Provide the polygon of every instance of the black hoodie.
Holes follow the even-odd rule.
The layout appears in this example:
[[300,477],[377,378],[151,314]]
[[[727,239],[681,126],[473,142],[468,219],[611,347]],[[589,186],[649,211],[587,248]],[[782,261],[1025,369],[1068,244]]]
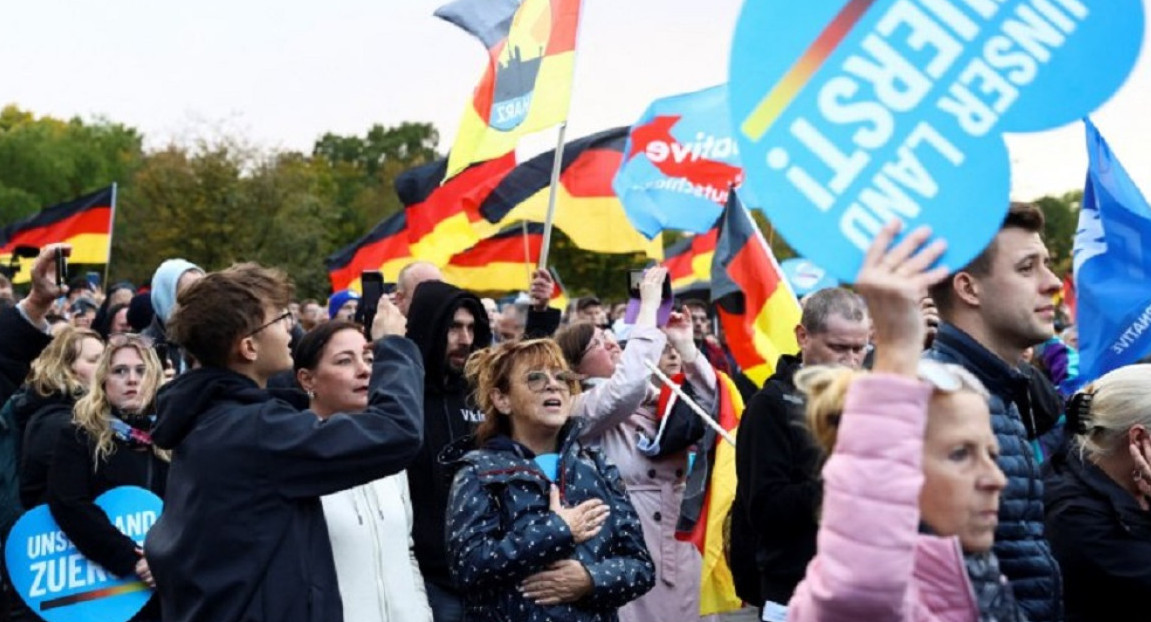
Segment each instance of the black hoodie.
[[376,344],[368,410],[356,415],[338,414],[324,420],[272,395],[248,378],[230,370],[207,367],[183,373],[163,388],[158,398],[158,420],[152,436],[156,446],[173,449],[163,513],[146,539],[146,555],[157,584],[166,622],[304,622],[343,619],[331,549],[320,498],[406,469],[421,443],[422,384],[423,368],[414,344],[401,337],[389,337]]
[[486,312],[477,296],[441,281],[428,281],[417,285],[408,314],[407,334],[420,348],[426,370],[424,390],[424,443],[408,471],[414,518],[413,536],[415,553],[424,578],[447,590],[455,590],[448,569],[445,538],[446,510],[451,484],[451,473],[438,459],[439,453],[452,442],[470,433],[482,418],[482,414],[472,401],[466,381],[461,374],[450,369],[446,357],[448,333],[457,310],[462,307],[470,310],[475,319],[473,351],[491,343],[491,332]]

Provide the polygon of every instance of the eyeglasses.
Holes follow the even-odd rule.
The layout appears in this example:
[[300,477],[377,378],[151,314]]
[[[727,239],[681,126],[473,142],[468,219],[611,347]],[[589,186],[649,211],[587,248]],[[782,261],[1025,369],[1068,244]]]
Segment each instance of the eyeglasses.
[[289,327],[291,326],[292,312],[286,309],[283,313],[272,320],[260,326],[246,335],[248,337],[253,336],[265,329],[279,322],[286,322]]
[[575,375],[567,371],[559,371],[554,373],[542,370],[530,371],[525,375],[525,379],[528,389],[534,392],[539,393],[546,390],[553,380],[558,384],[560,389],[564,391],[570,392],[577,383],[577,379]]

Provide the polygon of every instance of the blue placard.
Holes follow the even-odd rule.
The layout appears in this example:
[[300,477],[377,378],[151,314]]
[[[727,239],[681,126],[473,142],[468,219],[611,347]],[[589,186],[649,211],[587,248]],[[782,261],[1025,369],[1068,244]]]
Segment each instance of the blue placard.
[[555,453],[546,453],[535,456],[534,460],[539,467],[544,473],[548,479],[554,482],[558,479],[559,458],[559,454]]
[[1144,21],[1142,0],[851,0],[812,2],[746,0],[734,35],[729,84],[731,117],[746,175],[745,185],[755,192],[757,204],[793,248],[843,281],[854,281],[866,249],[883,223],[897,218],[912,226],[927,224],[950,244],[940,263],[957,270],[982,251],[998,230],[1009,203],[1010,167],[1002,133],[1044,130],[1071,122],[1096,109],[1119,88],[1131,69],[1140,49]]
[[650,239],[666,228],[704,233],[714,225],[726,202],[730,188],[739,186],[744,178],[737,143],[731,132],[726,84],[654,101],[630,130],[621,165],[613,180],[613,188],[633,226]]
[[840,282],[825,270],[807,259],[796,257],[781,262],[781,268],[793,291],[797,297],[801,297],[824,288],[839,286]]
[[[117,577],[81,555],[53,519],[47,505],[40,505],[26,512],[14,525],[5,544],[5,559],[12,584],[32,611],[48,622],[124,622],[136,615],[152,596],[153,591],[135,576]],[[150,491],[135,486],[124,486],[107,491],[95,500],[116,527],[143,547],[144,536],[161,514],[162,501]]]

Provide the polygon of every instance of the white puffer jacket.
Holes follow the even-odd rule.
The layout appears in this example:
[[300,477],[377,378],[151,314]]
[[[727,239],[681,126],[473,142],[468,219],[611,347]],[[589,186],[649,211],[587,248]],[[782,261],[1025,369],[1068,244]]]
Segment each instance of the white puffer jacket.
[[[406,473],[398,474],[321,498],[331,543],[345,619],[357,622],[432,622],[432,615],[422,578],[411,547],[412,511]],[[396,563],[406,558],[410,563]]]

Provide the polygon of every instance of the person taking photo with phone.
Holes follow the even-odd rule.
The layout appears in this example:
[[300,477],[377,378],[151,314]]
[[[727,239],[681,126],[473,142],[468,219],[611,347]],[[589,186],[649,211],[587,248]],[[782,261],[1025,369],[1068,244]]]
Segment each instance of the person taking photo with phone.
[[717,374],[695,346],[691,320],[681,313],[671,312],[666,327],[657,326],[658,313],[664,297],[666,267],[652,267],[645,272],[639,287],[639,311],[622,350],[609,333],[589,322],[577,322],[560,330],[555,337],[570,367],[581,377],[584,391],[573,400],[572,416],[587,419],[582,437],[603,448],[610,461],[617,465],[641,522],[645,540],[656,568],[656,585],[649,593],[619,609],[620,621],[699,620],[699,595],[702,558],[693,544],[674,539],[689,468],[686,447],[670,449],[653,443],[659,436],[661,391],[646,363],[659,366],[662,358],[669,375],[682,375],[682,384],[706,412],[715,411]]

